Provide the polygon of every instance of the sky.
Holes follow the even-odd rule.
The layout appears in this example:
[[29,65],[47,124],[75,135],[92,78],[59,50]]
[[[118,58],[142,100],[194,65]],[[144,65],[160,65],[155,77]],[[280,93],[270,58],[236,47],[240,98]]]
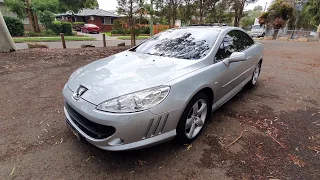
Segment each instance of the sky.
[[[117,4],[117,0],[98,0],[99,6],[100,9],[109,10],[116,10]],[[244,8],[247,10],[252,9],[256,6],[259,5],[263,6],[264,9],[266,3],[267,1],[267,7],[269,6],[272,0],[259,0],[255,3],[252,3],[250,4],[246,7]]]

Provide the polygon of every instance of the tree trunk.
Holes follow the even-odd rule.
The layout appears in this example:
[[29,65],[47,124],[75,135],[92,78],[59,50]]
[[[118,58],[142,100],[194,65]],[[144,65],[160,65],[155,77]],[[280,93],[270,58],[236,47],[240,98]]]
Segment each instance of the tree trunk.
[[237,27],[239,26],[239,19],[236,15],[234,21],[234,26]]
[[152,36],[154,34],[153,31],[153,0],[150,0],[151,5],[150,14],[149,12],[150,16],[150,35]]
[[35,31],[39,33],[40,31],[38,20],[37,15],[35,11],[33,11],[33,15],[35,27]]
[[30,6],[31,2],[31,0],[25,0],[27,15],[28,15],[29,23],[35,32],[36,32],[36,28],[34,22],[34,20]]
[[200,0],[200,6],[199,10],[200,20],[199,24],[203,24],[203,17],[204,15],[203,10],[204,6],[203,8],[203,2],[204,1]]
[[319,39],[320,35],[320,24],[319,24],[315,37],[315,39]]
[[275,29],[274,27],[273,39],[276,39],[279,31],[279,28]]
[[5,22],[2,14],[0,10],[0,53],[3,52],[11,52],[16,50],[16,47],[12,38],[9,32]]
[[133,0],[131,0],[130,3],[130,8],[129,17],[130,25],[131,41],[131,45],[132,47],[136,45],[135,35],[134,30],[134,24],[133,20],[134,22],[133,11]]

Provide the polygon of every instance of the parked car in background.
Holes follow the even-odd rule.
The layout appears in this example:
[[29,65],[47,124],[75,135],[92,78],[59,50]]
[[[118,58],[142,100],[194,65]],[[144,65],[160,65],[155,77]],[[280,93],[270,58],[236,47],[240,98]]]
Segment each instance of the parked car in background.
[[81,28],[81,32],[88,33],[98,33],[100,32],[100,28],[96,25],[92,24],[84,24]]
[[263,47],[259,42],[255,42],[244,30],[235,27],[221,26],[189,26],[165,31],[154,36],[137,46],[125,51],[91,63],[75,71],[71,76],[63,89],[63,94],[65,102],[64,109],[67,125],[79,140],[84,140],[104,150],[117,151],[143,148],[173,139],[182,144],[189,144],[197,138],[211,114],[215,110],[234,96],[246,85],[253,87],[257,82],[262,63]]
[[264,37],[266,32],[265,26],[263,24],[262,26],[259,24],[255,25],[252,25],[251,32],[251,36],[254,37]]

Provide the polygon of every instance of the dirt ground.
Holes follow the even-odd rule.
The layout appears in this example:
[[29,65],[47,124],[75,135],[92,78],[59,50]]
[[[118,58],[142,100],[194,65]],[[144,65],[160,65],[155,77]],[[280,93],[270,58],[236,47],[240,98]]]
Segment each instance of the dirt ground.
[[67,129],[63,112],[63,100],[61,91],[71,73],[79,67],[99,58],[104,57],[122,50],[108,48],[60,50],[25,50],[12,53],[0,54],[0,145],[0,179],[182,179],[315,179],[320,179],[320,43],[302,43],[296,42],[262,41],[265,48],[265,54],[260,79],[255,89],[245,89],[214,113],[197,140],[191,145],[181,146],[168,142],[158,146],[142,150],[123,152],[109,152],[101,150],[89,144],[78,141],[74,135]]

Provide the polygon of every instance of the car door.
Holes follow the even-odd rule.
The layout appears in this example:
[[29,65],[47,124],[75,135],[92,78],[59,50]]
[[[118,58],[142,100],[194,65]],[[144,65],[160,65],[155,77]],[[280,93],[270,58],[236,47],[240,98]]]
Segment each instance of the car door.
[[220,72],[220,77],[219,75],[218,82],[214,85],[218,85],[218,89],[215,95],[215,97],[219,99],[219,102],[217,102],[217,105],[226,101],[236,93],[243,87],[242,84],[243,80],[244,80],[242,76],[244,71],[246,70],[244,61],[237,62],[231,63],[227,65],[222,62],[225,59],[229,58],[233,52],[244,52],[245,48],[242,35],[239,30],[232,30],[226,35],[217,52],[215,58],[215,63],[219,63],[218,68]]
[[243,64],[244,71],[242,76],[241,79],[243,82],[246,78],[250,78],[252,75],[254,69],[259,60],[259,52],[255,46],[253,39],[247,34],[241,31],[240,31],[243,40],[244,48],[243,52],[246,54],[246,59]]

